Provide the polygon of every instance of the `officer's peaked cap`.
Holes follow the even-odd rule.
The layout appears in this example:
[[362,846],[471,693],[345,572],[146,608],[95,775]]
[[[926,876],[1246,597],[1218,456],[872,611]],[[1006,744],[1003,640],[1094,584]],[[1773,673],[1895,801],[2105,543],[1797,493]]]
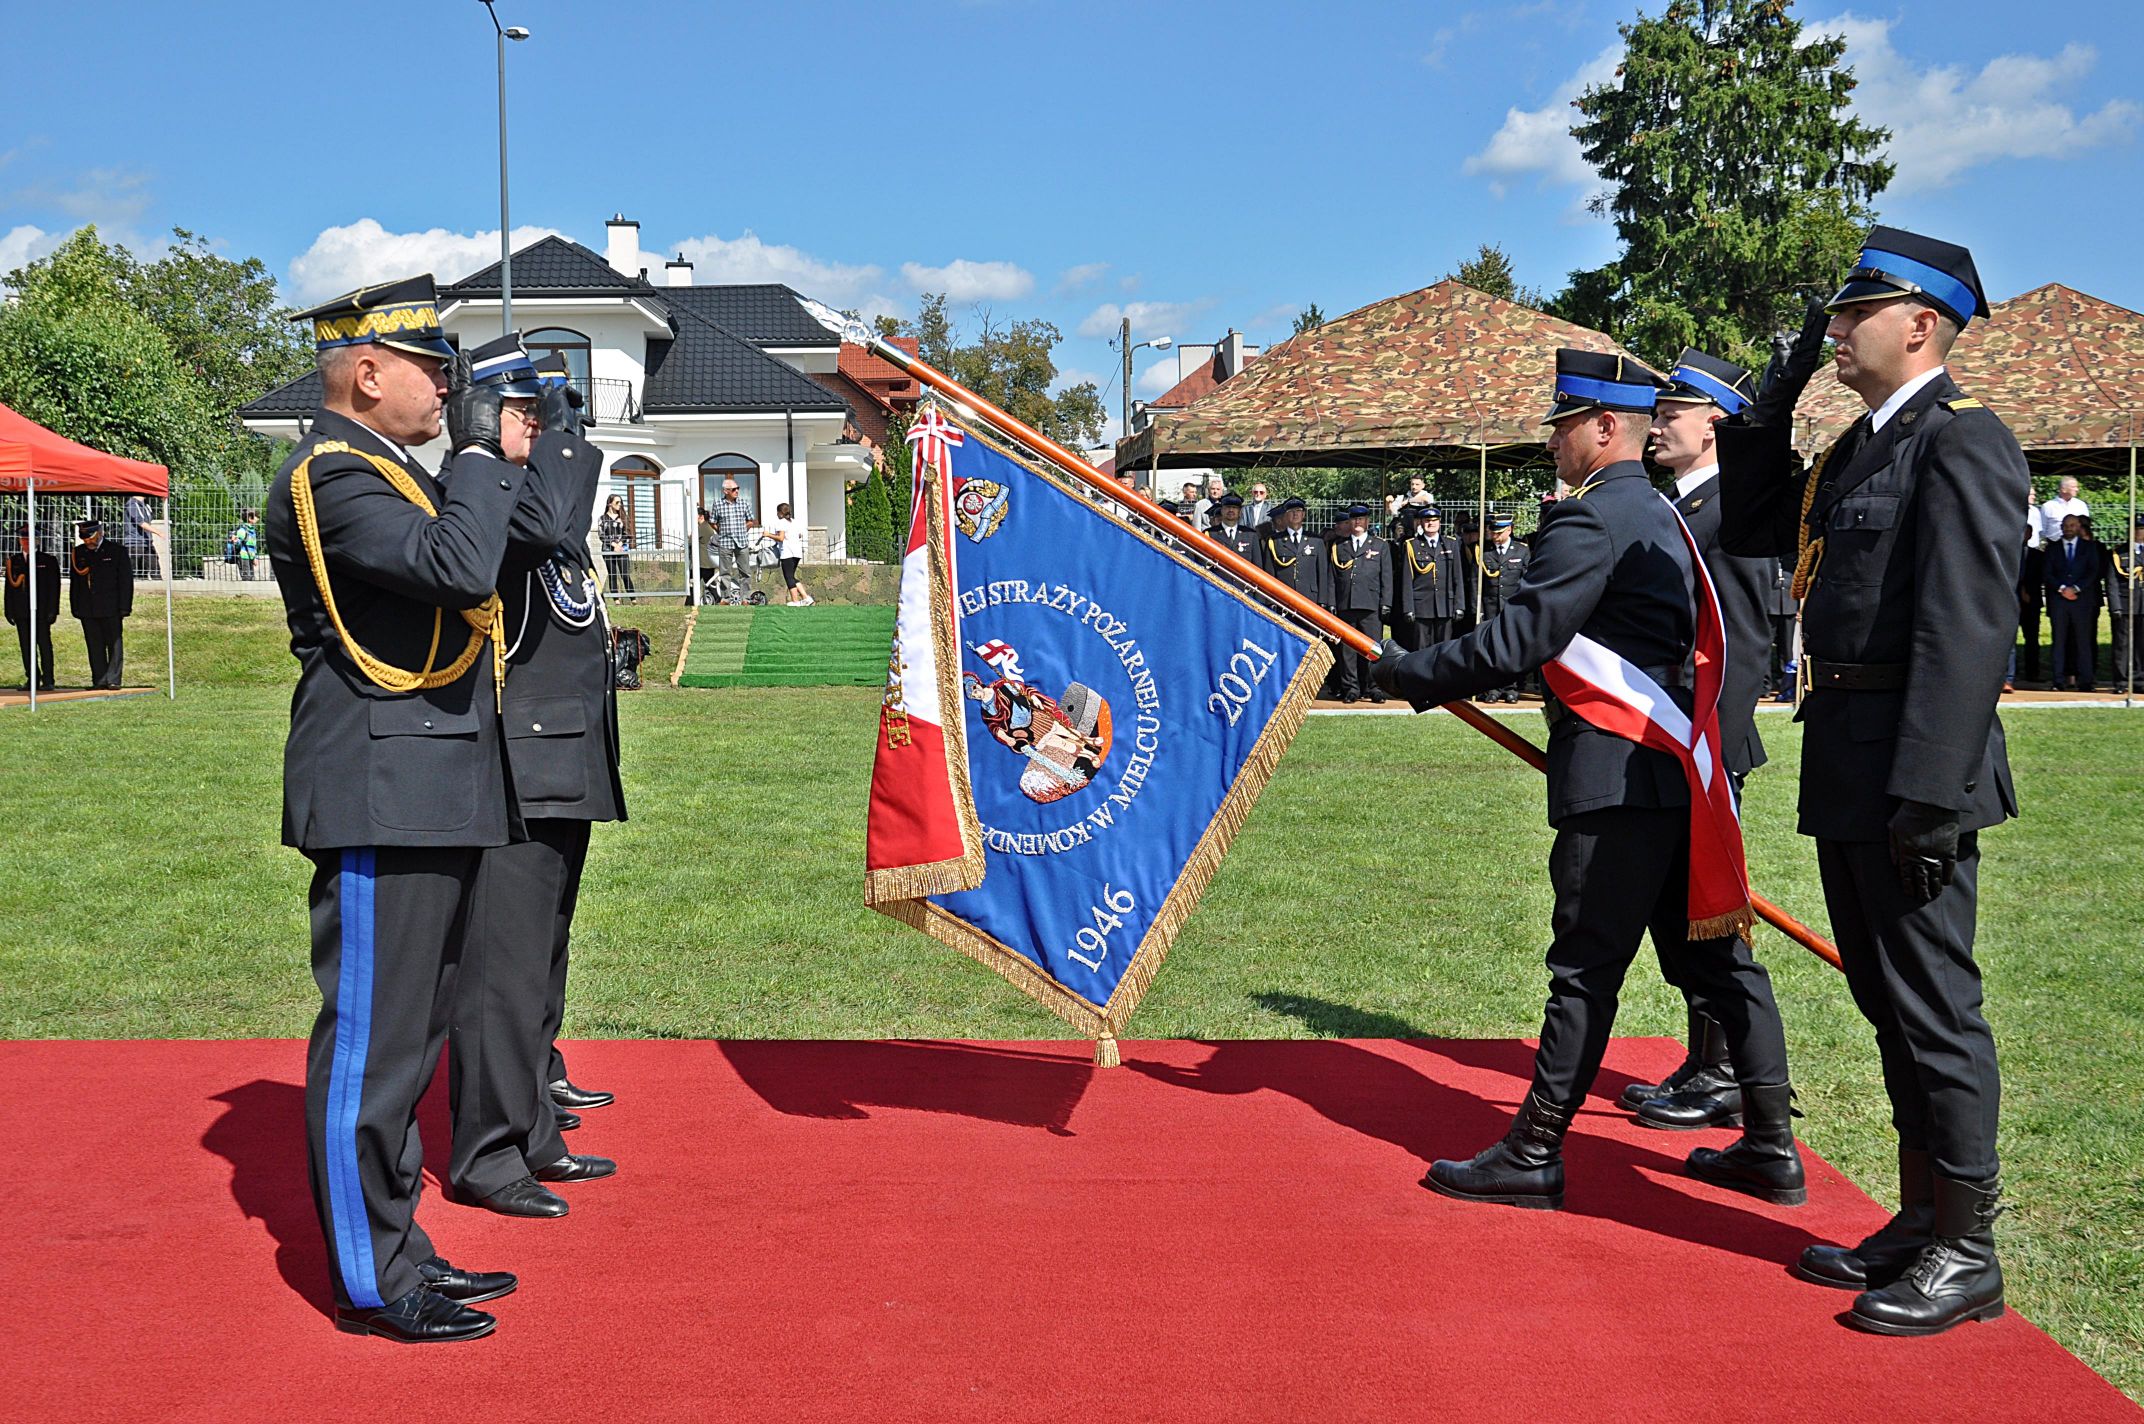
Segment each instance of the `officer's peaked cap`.
[[1632,357],[1570,348],[1559,348],[1556,353],[1555,403],[1541,423],[1550,424],[1585,411],[1604,409],[1629,412],[1652,412],[1660,391],[1669,383],[1663,377]]
[[1693,403],[1718,405],[1729,415],[1738,414],[1752,403],[1756,394],[1754,377],[1748,370],[1693,347],[1682,352],[1669,376],[1670,385],[1656,396],[1659,403]]
[[470,377],[475,384],[497,388],[507,397],[534,398],[541,396],[544,386],[519,332],[510,332],[469,351]]
[[1963,326],[1974,317],[1987,315],[1989,310],[1971,254],[1965,247],[1880,225],[1870,231],[1854,267],[1827,307],[1835,311],[1844,306],[1909,296],[1919,298]]
[[415,354],[451,360],[456,352],[446,340],[437,314],[435,282],[429,273],[393,282],[362,288],[292,316],[291,320],[313,322],[316,350],[375,343]]

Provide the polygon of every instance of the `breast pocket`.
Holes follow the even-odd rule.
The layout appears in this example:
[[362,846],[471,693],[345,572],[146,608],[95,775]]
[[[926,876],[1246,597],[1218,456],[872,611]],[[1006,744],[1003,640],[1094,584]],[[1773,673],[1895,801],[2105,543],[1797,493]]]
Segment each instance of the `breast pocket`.
[[587,730],[587,710],[579,697],[552,697],[509,702],[501,719],[505,728],[516,796],[524,802],[569,802],[583,800],[587,793],[587,774],[581,741]]
[[443,832],[459,829],[474,820],[478,797],[480,719],[475,709],[448,711],[418,697],[371,702],[368,714],[371,743],[370,814],[382,826],[411,831]]

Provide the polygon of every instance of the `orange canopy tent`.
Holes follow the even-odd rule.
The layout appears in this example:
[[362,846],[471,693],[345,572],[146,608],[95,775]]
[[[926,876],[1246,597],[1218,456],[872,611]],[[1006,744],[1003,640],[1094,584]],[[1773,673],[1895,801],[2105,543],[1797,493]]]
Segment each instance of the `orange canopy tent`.
[[[169,498],[169,473],[165,466],[102,452],[60,435],[0,404],[0,492],[20,492],[26,496],[27,531],[32,547],[36,548],[36,499],[39,493],[120,493]],[[166,589],[167,693],[175,698],[175,651],[172,637],[170,599],[171,560],[162,560]],[[36,579],[29,580],[32,625],[38,617],[35,607]],[[30,708],[37,706],[37,680],[30,678]]]

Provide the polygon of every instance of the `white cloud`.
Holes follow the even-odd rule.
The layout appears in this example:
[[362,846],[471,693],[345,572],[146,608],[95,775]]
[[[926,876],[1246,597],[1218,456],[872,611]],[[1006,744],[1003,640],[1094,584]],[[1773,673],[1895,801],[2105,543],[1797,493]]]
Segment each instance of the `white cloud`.
[[1088,338],[1112,337],[1117,334],[1124,318],[1130,317],[1134,338],[1166,335],[1178,340],[1188,339],[1182,328],[1208,306],[1210,302],[1157,302],[1139,301],[1122,305],[1106,303],[1099,306],[1080,322],[1076,335]]
[[1109,271],[1110,264],[1106,262],[1092,262],[1067,268],[1060,276],[1055,288],[1055,293],[1060,295],[1081,290],[1095,283]]
[[1537,172],[1545,184],[1592,184],[1598,179],[1570,132],[1575,113],[1570,104],[1586,89],[1613,80],[1624,51],[1620,39],[1603,49],[1556,89],[1546,106],[1530,110],[1511,108],[1484,148],[1464,161],[1463,173],[1489,176],[1492,194],[1502,197],[1510,181]]
[[2097,63],[2096,50],[2073,42],[2053,56],[2006,54],[1990,60],[1976,72],[1956,66],[1917,67],[1891,44],[1892,21],[1862,18],[1849,12],[1831,20],[1810,23],[1811,32],[1844,36],[1847,43],[1846,60],[1855,73],[1854,109],[1862,119],[1892,130],[1887,155],[1898,167],[1893,190],[1942,187],[1970,168],[2004,158],[2072,158],[2087,150],[2131,139],[2144,116],[2144,108],[2129,100],[2112,100],[2086,115],[2065,101]]
[[[438,228],[408,233],[389,233],[376,219],[364,218],[353,223],[323,230],[305,251],[292,260],[289,269],[289,298],[297,305],[311,304],[367,284],[429,272],[443,284],[468,276],[499,259],[499,231],[460,233]],[[555,233],[556,229],[532,226],[514,229],[511,243],[516,250]]]
[[865,302],[886,302],[872,291],[885,275],[881,268],[867,264],[847,264],[813,256],[793,246],[766,243],[749,229],[735,240],[712,235],[686,239],[672,246],[695,264],[694,282],[705,284],[784,283],[804,295],[843,309],[863,309]]
[[50,234],[35,226],[24,224],[15,227],[0,235],[0,277],[44,256],[54,249],[63,239],[62,235]]
[[1164,393],[1179,382],[1178,364],[1172,355],[1167,359],[1154,362],[1144,370],[1137,373],[1134,383],[1134,394],[1136,398],[1150,399]]
[[957,259],[943,266],[933,267],[911,262],[903,263],[900,270],[903,280],[920,292],[942,292],[950,305],[982,301],[1016,299],[1026,295],[1035,287],[1032,274],[1013,263],[1002,261],[977,262],[965,259]]

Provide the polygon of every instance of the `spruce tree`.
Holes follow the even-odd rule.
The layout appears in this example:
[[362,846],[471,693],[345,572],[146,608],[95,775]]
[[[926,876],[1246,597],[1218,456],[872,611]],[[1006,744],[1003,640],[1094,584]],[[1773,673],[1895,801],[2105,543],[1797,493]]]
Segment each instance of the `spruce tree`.
[[873,562],[890,562],[895,558],[890,506],[883,474],[875,468],[870,477],[849,494],[847,508],[848,556]]

